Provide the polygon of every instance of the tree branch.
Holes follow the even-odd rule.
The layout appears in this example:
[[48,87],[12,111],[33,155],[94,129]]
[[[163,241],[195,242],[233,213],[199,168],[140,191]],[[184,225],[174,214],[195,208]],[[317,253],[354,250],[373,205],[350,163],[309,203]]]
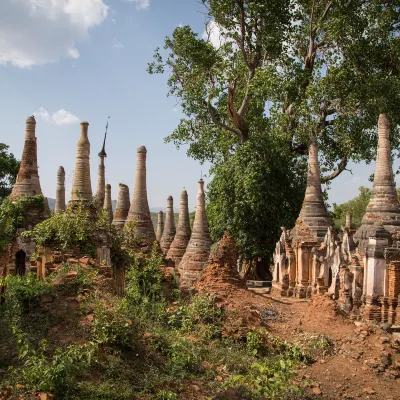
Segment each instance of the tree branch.
[[332,180],[338,176],[346,169],[348,161],[347,156],[344,156],[344,157],[340,162],[336,170],[330,174],[321,178],[321,182],[324,183],[325,183],[328,181]]

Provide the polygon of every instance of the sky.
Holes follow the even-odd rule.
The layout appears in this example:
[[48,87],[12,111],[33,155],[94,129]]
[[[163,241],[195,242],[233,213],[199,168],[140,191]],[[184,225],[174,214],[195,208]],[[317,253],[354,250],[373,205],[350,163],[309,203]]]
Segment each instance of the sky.
[[[133,191],[137,147],[145,145],[147,149],[147,185],[150,208],[165,207],[167,196],[172,195],[178,209],[180,194],[184,187],[188,192],[190,210],[195,208],[197,182],[202,172],[207,174],[209,167],[187,157],[185,148],[177,150],[173,144],[165,144],[163,139],[173,131],[182,116],[175,98],[167,97],[167,75],[149,75],[146,70],[156,48],[163,46],[165,36],[170,35],[175,27],[188,24],[201,35],[205,32],[206,16],[200,0],[0,0],[0,140],[10,146],[10,150],[17,158],[21,157],[24,140],[25,120],[28,115],[36,115],[39,173],[44,196],[55,198],[57,167],[62,165],[66,172],[66,192],[68,199],[72,186],[76,147],[80,132],[79,121],[89,121],[89,139],[91,143],[91,167],[92,189],[96,191],[98,155],[101,148],[107,119],[110,115],[106,153],[106,182],[112,185],[112,198],[117,199],[118,183],[125,183]],[[347,171],[334,180],[329,191],[329,201],[339,203],[349,200],[357,195],[359,186],[372,186],[368,179],[373,172],[374,163],[367,166],[363,164],[349,166],[353,174]]]

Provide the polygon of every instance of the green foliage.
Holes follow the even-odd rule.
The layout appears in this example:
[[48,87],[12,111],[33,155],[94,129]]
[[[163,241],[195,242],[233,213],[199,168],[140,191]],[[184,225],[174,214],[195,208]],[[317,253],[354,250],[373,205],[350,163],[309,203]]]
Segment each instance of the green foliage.
[[12,373],[16,382],[22,383],[32,389],[40,391],[59,393],[63,394],[73,383],[76,377],[86,371],[92,362],[96,347],[94,343],[87,343],[83,345],[69,345],[65,350],[61,348],[57,348],[51,357],[46,356],[47,345],[45,340],[41,340],[36,350],[29,340],[26,334],[17,328],[12,331],[17,339],[19,350],[19,359],[23,367],[16,369],[12,369]]
[[21,227],[26,223],[26,219],[31,211],[43,211],[45,206],[45,200],[43,195],[35,195],[33,196],[23,196],[16,201],[13,201],[9,198],[5,198],[0,205],[0,250],[6,248],[8,244],[12,242],[16,235],[17,228]]
[[232,235],[241,253],[248,259],[253,259],[257,257],[271,257],[281,226],[293,226],[298,215],[304,197],[305,181],[305,164],[300,160],[292,160],[279,150],[280,144],[264,136],[251,138],[238,149],[235,154],[228,158],[224,164],[217,165],[213,170],[214,176],[212,181],[208,185],[208,194],[207,215],[209,220],[211,233],[214,240],[219,240],[226,230]]
[[296,375],[294,368],[297,365],[289,359],[282,358],[276,359],[266,359],[262,362],[254,362],[250,367],[247,373],[243,375],[234,375],[228,378],[224,385],[226,388],[233,387],[242,388],[249,393],[252,399],[258,399],[262,397],[270,399],[280,399],[285,395],[292,393],[299,393],[301,390],[290,382]]
[[5,198],[11,193],[12,186],[15,182],[18,173],[20,162],[16,160],[13,154],[8,152],[9,145],[8,147],[5,143],[0,143],[0,203]]
[[61,251],[70,251],[79,248],[82,253],[95,256],[96,252],[96,237],[101,230],[106,233],[109,228],[104,212],[102,212],[94,218],[90,218],[90,204],[83,202],[77,202],[76,207],[68,208],[65,213],[54,214],[48,219],[38,224],[30,231],[25,231],[22,235],[26,237],[30,237],[37,245],[37,251],[42,247],[48,246]]

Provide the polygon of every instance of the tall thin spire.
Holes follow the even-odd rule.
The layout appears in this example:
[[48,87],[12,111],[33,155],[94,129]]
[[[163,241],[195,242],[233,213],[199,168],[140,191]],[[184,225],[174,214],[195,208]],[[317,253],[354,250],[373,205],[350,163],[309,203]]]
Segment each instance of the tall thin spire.
[[164,215],[163,211],[160,210],[158,214],[157,225],[156,234],[156,238],[159,243],[161,242],[161,240],[164,230]]
[[127,221],[136,221],[135,230],[135,237],[139,239],[142,246],[150,246],[156,239],[155,233],[151,218],[147,195],[146,172],[146,157],[147,151],[145,146],[140,146],[137,150],[136,176],[134,190],[131,204],[128,216]]
[[101,150],[98,154],[99,158],[98,174],[97,189],[96,196],[98,203],[101,207],[104,205],[105,191],[105,160],[104,160],[107,155],[105,150],[106,138],[107,137],[109,117],[108,116],[105,132],[102,149]]
[[112,223],[113,217],[112,203],[111,194],[111,185],[109,184],[107,184],[105,188],[105,197],[103,209],[105,210],[109,222]]
[[380,114],[378,122],[378,143],[377,156],[373,186],[370,200],[362,220],[362,224],[355,234],[355,239],[360,240],[359,247],[362,252],[365,247],[365,241],[368,240],[368,231],[375,221],[382,222],[385,229],[390,232],[400,231],[400,207],[398,199],[393,174],[390,140],[390,122],[385,114]]
[[176,234],[176,230],[174,217],[173,202],[173,197],[169,196],[167,200],[167,207],[165,225],[160,243],[162,252],[166,255]]
[[29,116],[26,120],[25,141],[19,171],[11,193],[11,199],[16,200],[25,195],[33,195],[42,194],[42,192],[38,173],[37,150],[37,139],[35,135],[36,123],[34,116]]
[[198,183],[197,204],[195,217],[192,234],[184,255],[179,265],[179,269],[181,276],[181,287],[189,289],[201,274],[201,272],[207,263],[211,246],[211,242],[205,208],[204,182],[201,178]]
[[188,202],[188,195],[186,190],[181,192],[180,205],[180,211],[178,224],[176,234],[174,239],[167,254],[166,258],[172,260],[175,264],[176,269],[179,265],[185,252],[191,236],[191,231],[189,215]]
[[65,203],[65,171],[63,167],[59,166],[57,173],[57,183],[56,192],[55,213],[61,213],[65,211],[66,204]]
[[333,224],[325,206],[322,193],[320,171],[318,157],[318,149],[315,135],[312,135],[309,150],[307,181],[305,196],[299,216],[296,222],[296,226],[305,225],[315,236],[318,241],[322,241],[328,228]]
[[92,200],[92,193],[90,173],[90,143],[88,137],[88,127],[89,123],[84,121],[85,122],[81,122],[81,134],[77,144],[76,160],[76,164],[75,168],[73,185],[71,195],[71,201],[84,200]]
[[129,189],[127,185],[120,183],[119,186],[118,198],[116,207],[112,224],[119,227],[123,227],[127,219],[128,214],[130,205]]

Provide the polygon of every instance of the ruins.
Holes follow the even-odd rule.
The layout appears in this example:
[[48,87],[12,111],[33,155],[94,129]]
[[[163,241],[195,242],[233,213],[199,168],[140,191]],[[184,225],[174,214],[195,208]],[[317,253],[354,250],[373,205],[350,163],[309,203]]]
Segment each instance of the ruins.
[[151,218],[147,195],[146,170],[146,157],[147,151],[145,146],[140,146],[137,150],[136,176],[134,190],[131,204],[128,215],[127,222],[135,222],[135,236],[140,242],[140,246],[143,248],[150,248],[156,239],[155,233]]
[[57,176],[56,199],[54,212],[56,213],[60,213],[64,212],[66,207],[65,198],[65,172],[64,168],[61,166],[58,168],[57,175]]
[[90,143],[88,137],[88,122],[81,122],[81,133],[77,145],[75,170],[70,202],[85,200],[92,200],[92,192],[90,170]]
[[160,243],[163,234],[164,228],[164,215],[163,211],[160,210],[158,214],[157,224],[156,235],[156,240]]
[[161,249],[164,255],[166,255],[174,239],[176,232],[175,222],[174,218],[173,199],[170,195],[167,200],[167,208],[166,215],[165,224],[163,232],[160,243]]
[[211,241],[205,209],[204,181],[201,178],[198,182],[198,187],[196,211],[191,237],[178,269],[180,276],[180,283],[182,290],[190,289],[195,282],[200,276],[203,269],[207,263],[210,252],[211,245]]
[[176,269],[178,268],[183,256],[184,255],[191,236],[191,230],[189,217],[188,200],[188,195],[186,190],[181,192],[180,203],[180,208],[179,219],[175,237],[174,238],[168,251],[166,258],[170,260],[174,263]]
[[130,202],[129,189],[127,185],[120,183],[119,185],[118,198],[113,218],[112,224],[118,227],[123,227],[127,219],[130,206]]
[[108,183],[105,187],[105,195],[104,204],[103,208],[106,213],[108,221],[112,224],[113,218],[112,202],[111,195],[111,185],[109,184]]

